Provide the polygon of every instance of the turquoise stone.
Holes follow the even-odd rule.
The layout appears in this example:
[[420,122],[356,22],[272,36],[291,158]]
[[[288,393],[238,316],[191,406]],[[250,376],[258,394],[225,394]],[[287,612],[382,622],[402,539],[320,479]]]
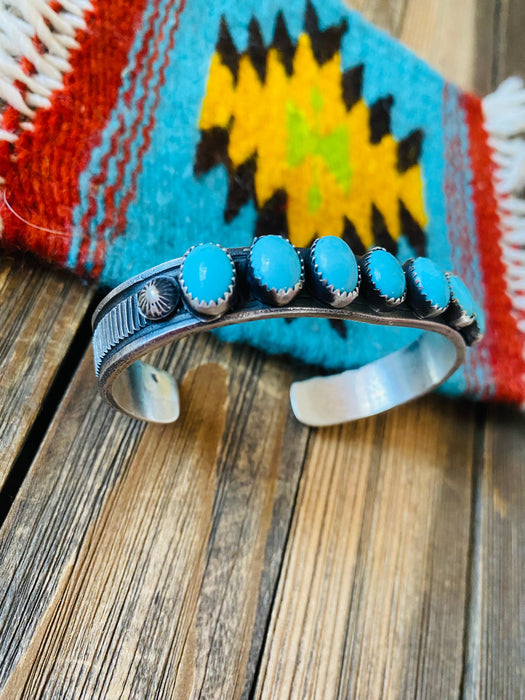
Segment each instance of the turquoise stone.
[[375,289],[380,295],[389,299],[397,299],[403,297],[406,287],[405,275],[401,266],[395,257],[387,251],[380,249],[376,249],[369,252],[366,257],[367,262],[364,268],[364,272]]
[[252,247],[250,255],[250,263],[254,275],[261,285],[265,285],[271,290],[288,290],[294,288],[301,280],[302,269],[300,260],[296,251],[289,241],[276,235],[266,235],[256,240]]
[[189,252],[185,258],[182,269],[182,277],[189,294],[200,302],[209,304],[214,300],[217,304],[229,291],[230,287],[234,280],[234,267],[231,259],[226,251],[216,244],[206,243],[198,245]]
[[410,274],[418,289],[426,298],[431,305],[439,309],[444,310],[448,306],[450,299],[450,287],[443,271],[431,259],[424,257],[418,257],[411,262],[410,269]]
[[314,262],[318,268],[318,273],[323,281],[328,286],[332,286],[339,292],[345,292],[350,293],[355,290],[358,280],[358,265],[354,254],[348,245],[341,238],[333,236],[326,236],[321,238],[316,242],[313,254]]
[[448,276],[448,280],[452,297],[461,308],[465,315],[472,318],[476,312],[476,305],[472,296],[463,281],[457,276],[450,273]]

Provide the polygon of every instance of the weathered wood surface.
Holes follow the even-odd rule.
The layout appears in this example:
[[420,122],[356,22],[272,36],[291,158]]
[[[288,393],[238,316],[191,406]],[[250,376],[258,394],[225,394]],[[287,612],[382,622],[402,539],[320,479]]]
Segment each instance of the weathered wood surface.
[[256,698],[303,698],[456,697],[460,688],[470,520],[470,488],[474,442],[473,407],[434,399],[391,411],[385,416],[318,432],[312,439],[305,464],[278,591],[264,652]]
[[[482,409],[433,397],[382,416],[339,428],[311,431],[296,424],[288,409],[287,388],[295,369],[288,363],[201,337],[162,353],[183,378],[182,397],[186,409],[180,424],[166,427],[140,425],[103,406],[96,394],[89,350],[78,369],[0,531],[0,700],[19,698],[145,698],[430,697],[521,697],[525,641],[523,569],[524,450],[522,417],[490,409],[487,422]],[[499,3],[484,2],[359,0],[358,9],[396,35],[456,82],[484,89],[480,61],[498,77],[503,53],[515,62],[516,51],[502,48],[500,20],[498,39],[480,46],[480,13],[501,10],[508,28],[522,11],[517,0]],[[82,316],[90,295],[50,293],[49,310],[32,308],[30,284],[5,321],[29,329],[45,326],[60,307],[78,309],[67,318]],[[69,341],[39,332],[34,346],[46,355],[46,374],[35,372],[18,392],[35,392],[37,406],[50,384]],[[28,433],[34,413],[21,424],[11,462]],[[3,372],[15,373],[20,359],[12,355]],[[20,402],[2,413],[11,418]]]
[[29,261],[15,261],[8,258],[0,259],[0,489],[41,408],[43,400],[51,385],[88,307],[93,291],[68,274],[44,269]]
[[475,42],[474,84],[481,94],[485,94],[491,91],[503,80],[510,75],[516,74],[523,77],[525,72],[525,43],[522,38],[525,30],[525,3],[521,0],[483,0],[477,3]]
[[491,407],[488,412],[484,441],[483,461],[479,460],[476,518],[475,553],[473,560],[473,612],[470,632],[471,664],[468,676],[470,697],[501,698],[525,698],[525,420],[516,410]]
[[90,352],[86,355],[0,534],[0,564],[5,588],[0,611],[0,685],[2,698],[69,697],[240,697],[252,684],[278,573],[309,432],[291,417],[284,390],[292,375],[286,365],[248,350],[220,347],[216,339],[201,337],[172,349],[170,367],[185,374],[180,397],[185,409],[183,421],[168,427],[145,426],[104,407],[96,392]]
[[[465,660],[463,693],[466,698],[525,698],[525,418],[515,410],[491,406],[479,428],[480,443],[474,465],[474,481],[469,586],[470,590],[465,639]],[[476,26],[476,56],[475,85],[481,93],[490,92],[507,76],[515,74],[525,77],[525,43],[522,38],[525,27],[525,4],[520,0],[484,0],[478,4]]]
[[[462,683],[465,614],[468,592],[470,512],[473,457],[475,450],[475,420],[472,408],[428,400],[355,425],[333,429],[330,439],[324,430],[313,438],[305,466],[257,686],[256,698],[349,697],[458,697]],[[466,86],[471,85],[475,19],[473,3],[406,3],[394,22],[384,24],[450,78]],[[381,2],[383,11],[391,5]]]

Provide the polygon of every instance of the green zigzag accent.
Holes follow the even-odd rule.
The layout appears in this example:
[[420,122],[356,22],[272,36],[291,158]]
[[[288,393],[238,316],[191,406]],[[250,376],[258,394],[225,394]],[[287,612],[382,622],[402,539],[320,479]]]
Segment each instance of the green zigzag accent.
[[[348,157],[348,146],[349,134],[346,125],[339,126],[329,134],[321,134],[318,127],[311,128],[305,114],[291,100],[286,103],[287,119],[288,143],[288,161],[291,167],[297,167],[309,156],[316,155],[322,158],[337,182],[347,195],[351,182],[352,172]],[[319,90],[314,89],[311,96],[313,108],[317,114],[323,109],[323,98]]]

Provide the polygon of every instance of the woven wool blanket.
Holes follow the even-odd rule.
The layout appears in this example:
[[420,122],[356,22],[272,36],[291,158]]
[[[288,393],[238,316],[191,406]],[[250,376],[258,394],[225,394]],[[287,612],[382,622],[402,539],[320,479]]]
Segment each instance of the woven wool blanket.
[[[111,287],[146,268],[183,254],[190,245],[207,240],[230,246],[249,245],[255,236],[273,233],[285,234],[296,246],[308,246],[318,235],[341,235],[359,255],[372,245],[382,245],[403,260],[414,255],[426,255],[463,278],[486,315],[486,339],[468,354],[467,363],[445,385],[450,394],[525,402],[525,205],[517,196],[525,183],[525,145],[518,135],[525,130],[525,90],[519,78],[510,79],[483,100],[452,85],[409,51],[336,0],[242,0],[28,0],[23,3],[0,3],[0,232],[4,251],[28,251],[51,263]],[[335,370],[366,363],[412,339],[412,331],[314,319],[276,319],[219,330],[220,336]]]

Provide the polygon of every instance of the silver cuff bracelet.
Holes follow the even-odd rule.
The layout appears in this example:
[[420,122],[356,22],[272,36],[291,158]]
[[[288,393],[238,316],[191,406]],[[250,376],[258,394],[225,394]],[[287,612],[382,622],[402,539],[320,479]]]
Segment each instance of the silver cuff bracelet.
[[450,273],[444,273],[428,258],[410,259],[402,268],[394,257],[378,247],[357,260],[344,241],[329,236],[318,240],[308,249],[295,249],[284,237],[266,236],[256,239],[251,247],[226,249],[213,244],[201,244],[190,249],[184,257],[161,264],[121,284],[106,296],[93,314],[93,341],[95,369],[101,394],[114,407],[135,418],[164,424],[177,420],[180,411],[177,384],[171,375],[140,360],[147,353],[186,336],[233,324],[280,317],[318,317],[421,329],[422,333],[411,344],[369,364],[337,374],[295,382],[290,387],[291,406],[298,420],[310,426],[326,426],[377,414],[421,395],[437,387],[463,364],[466,348],[482,337],[482,317],[460,279]]

